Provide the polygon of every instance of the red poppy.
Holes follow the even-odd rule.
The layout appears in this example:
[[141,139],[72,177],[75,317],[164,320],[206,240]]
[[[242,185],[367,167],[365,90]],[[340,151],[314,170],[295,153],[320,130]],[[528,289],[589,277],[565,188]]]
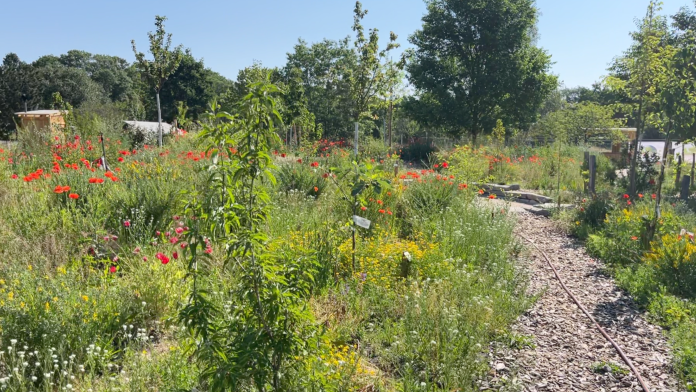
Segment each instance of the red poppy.
[[384,204],[383,203],[381,200],[377,200],[376,203],[380,205]]
[[651,197],[654,201],[656,198],[656,194],[652,194]]
[[180,227],[177,227],[175,230],[176,233],[179,234],[183,233],[184,229]]
[[124,226],[125,227],[127,228],[131,226],[131,222],[128,220],[127,220],[123,222]]
[[71,193],[67,196],[69,196],[69,198],[74,199],[78,199],[79,197],[79,195],[75,193]]
[[160,260],[163,265],[164,265],[168,264],[170,260],[167,256],[162,253],[157,253],[156,256],[156,258]]
[[311,163],[310,166],[313,167],[318,167],[319,165],[319,163],[315,161],[316,162]]
[[11,178],[13,179],[17,179],[18,177],[18,175],[16,174],[12,174]]
[[380,209],[378,212],[381,214],[384,214],[386,211],[384,209]]
[[440,165],[436,164],[434,166],[435,169],[439,168],[439,166]]
[[324,173],[322,177],[326,179],[327,178],[329,177],[329,173]]
[[118,160],[118,162],[123,162],[124,160],[124,158],[123,157],[119,157]]
[[638,194],[638,196],[641,200],[644,196],[643,194]]
[[284,154],[283,152],[281,155],[282,158],[285,158],[286,156],[285,152]]
[[387,214],[390,215],[392,215],[392,212],[389,210],[387,210]]
[[483,195],[485,193],[483,189],[481,189],[477,192],[481,195]]
[[173,236],[174,237],[171,237],[169,241],[171,242],[169,243],[176,244],[178,242],[178,238]]
[[625,199],[629,199],[629,195],[628,194],[624,194],[623,197]]
[[178,253],[175,251],[172,256],[175,260],[178,259]]
[[635,241],[639,239],[637,238],[639,237],[633,236],[632,235],[631,240]]
[[627,205],[629,206],[633,204],[632,203],[631,201],[627,201]]
[[367,207],[363,206],[361,208],[362,211],[366,211],[367,209]]
[[314,187],[314,191],[315,193],[318,192],[319,188],[318,187]]
[[63,193],[62,186],[59,185],[54,188],[54,193],[60,194]]
[[446,162],[443,162],[442,165],[443,168],[448,168],[449,166],[450,165]]
[[117,270],[118,269],[114,266],[112,266],[109,268],[109,272],[111,273],[115,273]]
[[297,160],[298,161],[296,162],[301,164],[302,163],[302,159],[301,158]]
[[490,199],[495,199],[496,197],[496,195],[495,194],[491,194],[487,197]]

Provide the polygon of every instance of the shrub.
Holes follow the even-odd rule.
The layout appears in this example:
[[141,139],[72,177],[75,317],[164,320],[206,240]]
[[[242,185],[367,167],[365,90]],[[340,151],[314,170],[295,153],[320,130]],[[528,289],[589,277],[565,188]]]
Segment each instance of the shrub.
[[431,155],[437,153],[437,147],[433,146],[432,144],[419,142],[419,143],[410,144],[406,146],[401,148],[401,158],[406,161],[421,163],[422,162],[428,162]]

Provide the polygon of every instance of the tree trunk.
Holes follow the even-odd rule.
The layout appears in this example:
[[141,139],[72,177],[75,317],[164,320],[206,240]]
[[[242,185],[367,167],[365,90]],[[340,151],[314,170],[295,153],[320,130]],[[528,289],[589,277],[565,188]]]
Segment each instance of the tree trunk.
[[654,238],[658,222],[661,218],[661,210],[660,208],[661,204],[662,188],[665,177],[665,165],[671,142],[670,143],[671,122],[669,123],[666,138],[665,145],[663,149],[662,160],[660,166],[660,174],[658,178],[655,202],[655,213],[653,219],[646,232],[646,243],[650,243]]
[[161,109],[159,91],[156,91],[157,106],[158,114],[158,146],[161,147],[163,146],[163,135],[162,122]]

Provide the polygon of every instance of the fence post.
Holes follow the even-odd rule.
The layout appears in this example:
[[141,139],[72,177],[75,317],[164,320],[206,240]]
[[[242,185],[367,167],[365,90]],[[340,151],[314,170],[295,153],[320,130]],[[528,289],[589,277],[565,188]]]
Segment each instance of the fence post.
[[696,167],[696,153],[693,153],[692,155],[692,159],[691,178],[691,185],[693,188],[694,182],[695,173]]
[[[582,169],[583,171],[587,168],[589,170],[590,153],[589,151],[585,151],[584,153],[584,157]],[[584,188],[584,192],[587,193],[588,191],[588,184],[587,182],[583,182]]]
[[690,176],[686,175],[682,176],[681,187],[680,197],[683,201],[687,201],[689,197],[691,180]]
[[589,158],[589,188],[590,194],[594,197],[596,194],[596,156],[594,155],[590,155]]
[[681,155],[677,155],[677,164],[676,173],[675,184],[675,188],[679,188],[681,180],[681,173],[682,157]]

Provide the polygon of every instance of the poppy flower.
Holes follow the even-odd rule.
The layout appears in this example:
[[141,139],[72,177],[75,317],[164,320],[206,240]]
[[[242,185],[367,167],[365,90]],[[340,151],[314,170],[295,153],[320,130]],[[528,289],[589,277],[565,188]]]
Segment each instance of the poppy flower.
[[318,192],[319,188],[315,186],[314,188],[313,188],[315,193]]
[[172,256],[175,260],[178,259],[178,253],[175,251]]
[[367,209],[367,207],[363,206],[361,208],[362,211],[366,211]]
[[285,158],[286,156],[285,152],[284,154],[283,152],[281,155],[282,158]]
[[162,253],[157,253],[156,256],[156,258],[160,260],[163,265],[164,265],[168,264],[170,260],[167,256]]
[[318,167],[319,165],[319,163],[315,161],[316,162],[311,163],[310,166],[313,167]]
[[143,259],[144,262],[147,262],[148,260],[147,256],[144,256]]
[[652,194],[651,197],[654,201],[656,198],[656,194]]
[[131,226],[131,222],[128,220],[127,220],[123,222],[124,227],[129,228]]
[[75,193],[70,193],[68,196],[69,198],[74,199],[75,199],[75,200],[79,198],[79,195]]
[[109,272],[111,273],[115,273],[117,270],[118,269],[114,266],[112,266],[109,268]]
[[59,185],[54,188],[54,193],[60,194],[64,192],[63,191],[62,186]]
[[124,158],[123,157],[119,157],[117,160],[119,161],[117,162],[123,162],[124,160]]
[[176,244],[178,242],[178,238],[173,236],[174,237],[171,237],[169,241],[170,241],[171,244]]
[[296,162],[301,164],[302,163],[302,159],[301,158],[297,160],[298,161]]
[[625,199],[629,199],[629,195],[628,194],[624,194],[623,197]]
[[491,194],[487,197],[490,199],[495,199],[496,197],[496,195],[495,194]]
[[442,165],[443,168],[448,168],[449,166],[450,165],[446,162],[443,162]]
[[386,211],[384,209],[380,209],[378,212],[381,214],[384,214]]
[[211,247],[207,247],[204,252],[207,254],[211,254],[212,253],[212,249]]
[[13,179],[17,179],[18,177],[18,175],[16,174],[12,174],[11,178]]
[[481,189],[477,192],[481,195],[483,195],[485,193],[483,189]]
[[641,200],[644,196],[643,194],[638,194],[638,196]]
[[635,241],[639,239],[637,238],[639,237],[633,236],[632,235],[631,240]]
[[180,227],[177,227],[175,230],[176,233],[179,234],[183,233],[184,229]]
[[394,214],[389,210],[387,210],[387,214],[390,215]]
[[632,203],[631,201],[627,201],[627,205],[629,206],[633,204]]
[[436,164],[434,166],[435,169],[439,168],[439,166],[440,165]]
[[383,203],[381,200],[377,200],[376,203],[380,205],[384,204]]

